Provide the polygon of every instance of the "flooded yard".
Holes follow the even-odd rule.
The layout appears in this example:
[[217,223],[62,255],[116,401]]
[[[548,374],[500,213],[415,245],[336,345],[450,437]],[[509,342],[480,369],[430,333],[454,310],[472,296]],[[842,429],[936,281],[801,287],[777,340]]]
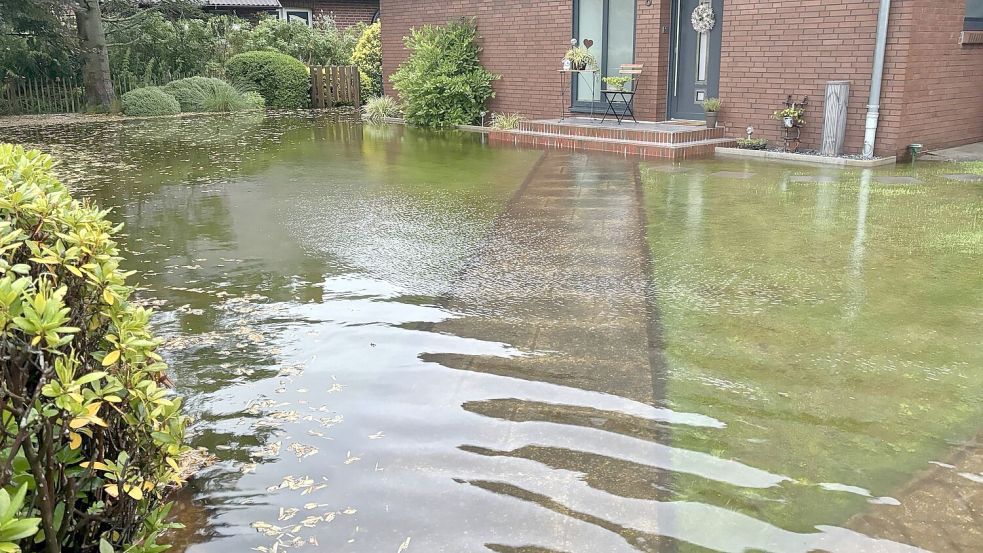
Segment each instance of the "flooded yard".
[[185,553],[248,551],[583,553],[634,551],[902,552],[983,550],[983,344],[983,185],[969,165],[923,163],[863,171],[716,159],[675,163],[486,145],[477,134],[430,134],[395,126],[360,126],[333,115],[253,115],[5,128],[0,139],[39,147],[63,159],[59,172],[77,194],[94,199],[126,224],[122,242],[137,279],[139,300],[158,309],[156,323],[178,392],[187,395],[194,443],[220,458],[181,492],[175,514],[189,528],[173,538]]

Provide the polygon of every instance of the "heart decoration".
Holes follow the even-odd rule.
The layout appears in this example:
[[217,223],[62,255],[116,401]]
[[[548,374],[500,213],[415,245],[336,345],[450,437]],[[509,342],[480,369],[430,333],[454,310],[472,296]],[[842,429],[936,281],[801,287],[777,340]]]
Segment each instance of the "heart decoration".
[[584,39],[583,42],[584,47],[588,49],[594,44],[594,41],[590,39]]

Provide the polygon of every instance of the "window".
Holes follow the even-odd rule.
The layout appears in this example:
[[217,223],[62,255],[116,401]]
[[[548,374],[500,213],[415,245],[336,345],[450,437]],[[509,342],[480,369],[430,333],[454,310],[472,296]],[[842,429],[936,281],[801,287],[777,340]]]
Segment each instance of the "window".
[[290,8],[281,8],[278,12],[278,18],[290,21],[300,21],[305,23],[306,25],[311,26],[313,20],[312,11],[308,9]]
[[983,0],[966,0],[966,9],[964,23],[964,30],[971,31],[983,31]]

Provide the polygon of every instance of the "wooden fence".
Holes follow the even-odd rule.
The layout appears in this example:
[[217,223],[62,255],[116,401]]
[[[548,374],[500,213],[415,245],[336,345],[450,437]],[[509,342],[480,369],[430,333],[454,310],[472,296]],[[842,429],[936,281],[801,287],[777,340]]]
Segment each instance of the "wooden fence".
[[[16,78],[0,81],[0,115],[83,112],[85,108],[84,88],[81,82],[71,79],[29,80]],[[361,97],[359,73],[356,66],[311,66],[311,107],[316,108],[328,108],[340,105],[361,106]],[[140,78],[124,75],[114,78],[113,86],[118,98],[128,91],[144,86],[159,85],[188,76],[163,72],[163,74]]]
[[0,114],[61,113],[81,112],[84,108],[84,93],[81,83],[71,80],[37,80],[13,79],[0,83]]
[[312,108],[328,108],[340,105],[361,106],[361,97],[359,72],[356,66],[310,66],[311,90],[311,102]]
[[[30,80],[18,78],[0,81],[0,115],[71,113],[81,112],[85,110],[84,87],[81,82],[72,78],[66,79],[46,79]],[[171,81],[188,76],[175,73],[166,72],[150,77],[139,78],[125,75],[113,78],[113,86],[117,99],[130,90],[146,86],[159,86]]]

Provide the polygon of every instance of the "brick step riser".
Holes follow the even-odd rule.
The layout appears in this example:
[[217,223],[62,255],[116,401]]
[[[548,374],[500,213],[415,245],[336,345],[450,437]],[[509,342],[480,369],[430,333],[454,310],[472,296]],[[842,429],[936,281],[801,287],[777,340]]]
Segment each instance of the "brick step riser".
[[592,151],[607,152],[627,156],[679,160],[712,157],[717,146],[736,145],[736,141],[722,141],[684,146],[668,147],[664,145],[627,144],[598,140],[587,137],[524,134],[505,131],[494,131],[488,134],[490,141],[525,146],[532,146],[575,151]]
[[677,131],[673,132],[610,128],[598,128],[525,121],[520,123],[518,130],[567,137],[608,139],[669,144],[680,144],[691,142],[724,138],[724,128],[706,129],[695,129],[691,131]]

